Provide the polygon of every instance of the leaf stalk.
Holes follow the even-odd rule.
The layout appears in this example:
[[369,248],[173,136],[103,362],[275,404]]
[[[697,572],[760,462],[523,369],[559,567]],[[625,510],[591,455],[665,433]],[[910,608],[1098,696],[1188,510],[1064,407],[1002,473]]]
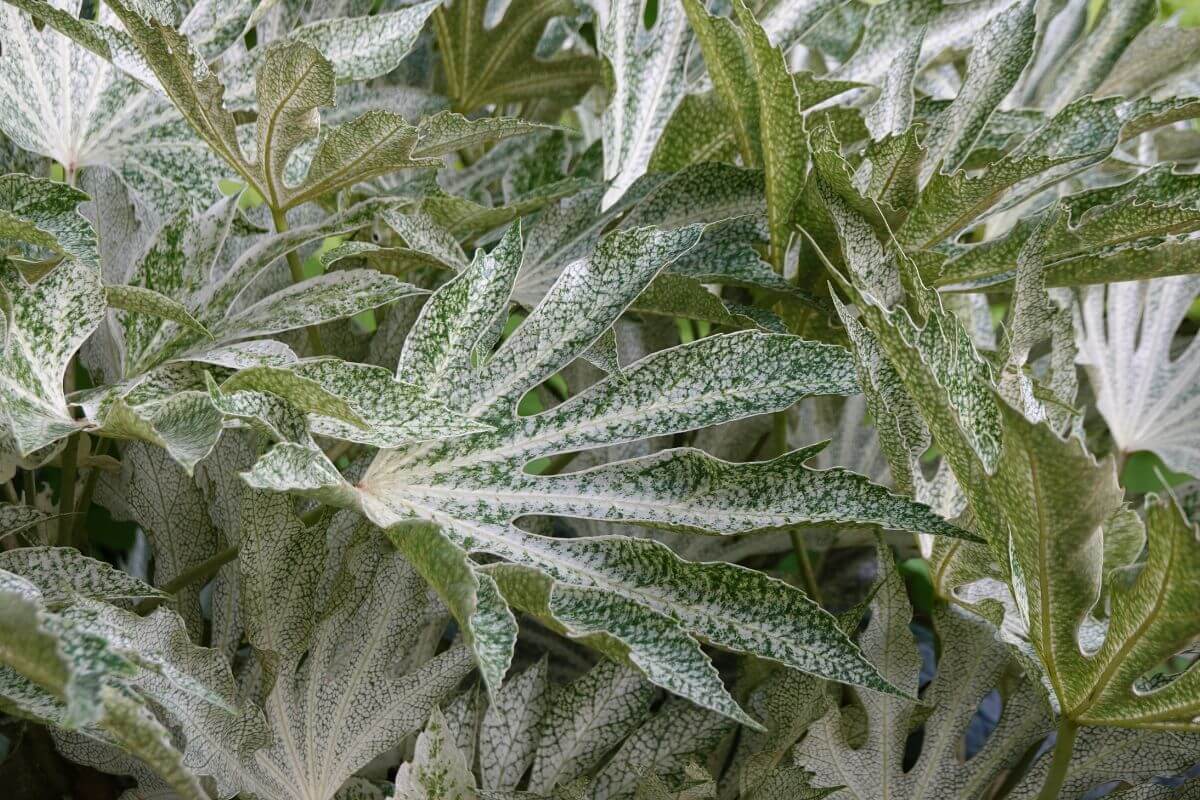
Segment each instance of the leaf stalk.
[[1078,731],[1078,723],[1065,716],[1057,728],[1055,747],[1052,756],[1052,762],[1041,791],[1038,796],[1038,800],[1054,800],[1059,797],[1061,789],[1067,776]]
[[[305,280],[303,265],[296,249],[291,249],[285,257],[288,264],[293,284],[298,284]],[[324,349],[319,330],[315,326],[310,326],[305,328],[307,338],[314,355],[323,355]],[[270,207],[274,226],[277,233],[282,234],[290,229],[286,219],[286,212],[272,205]]]

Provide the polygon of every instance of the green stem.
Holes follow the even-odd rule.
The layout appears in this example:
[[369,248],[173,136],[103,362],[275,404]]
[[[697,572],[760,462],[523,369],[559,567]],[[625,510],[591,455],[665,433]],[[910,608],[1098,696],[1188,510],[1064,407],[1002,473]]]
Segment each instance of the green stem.
[[23,502],[27,505],[36,505],[35,500],[37,492],[35,470],[31,469],[26,469],[23,475]]
[[[174,594],[197,582],[205,582],[214,575],[224,565],[238,556],[239,548],[236,544],[220,551],[208,559],[186,570],[159,588],[164,594]],[[158,607],[161,602],[159,598],[149,598],[139,603],[136,609],[139,614],[146,614]]]
[[19,497],[15,488],[11,482],[5,482],[4,487],[5,498],[11,503],[16,504],[20,502]]
[[204,581],[214,575],[224,565],[236,558],[239,552],[239,545],[231,545],[202,562],[182,572],[172,580],[160,587],[163,592],[173,594],[198,581]]
[[77,465],[79,444],[78,440],[79,434],[72,434],[68,439],[61,458],[62,462],[60,485],[60,496],[58,512],[61,516],[59,522],[58,541],[60,545],[72,544],[71,540],[74,521],[73,513],[75,508],[75,486],[77,475]]
[[[805,590],[813,601],[819,604],[821,601],[816,572],[811,561],[801,533],[797,529],[792,529],[788,532],[799,567]],[[771,434],[772,442],[772,451],[775,456],[785,455],[789,449],[787,441],[787,410],[774,413],[773,418],[773,425]]]
[[[297,252],[294,248],[288,252],[286,256],[293,284],[297,284],[305,280],[303,265]],[[325,352],[319,331],[316,326],[308,326],[305,330],[313,355],[319,356]],[[289,230],[285,212],[276,208],[272,207],[271,212],[274,225],[276,232],[281,234]]]
[[1050,769],[1047,775],[1041,791],[1038,796],[1038,800],[1054,800],[1059,797],[1061,789],[1068,774],[1071,759],[1078,730],[1078,726],[1072,719],[1064,717],[1058,726],[1055,745]]
[[816,572],[799,531],[792,529],[789,533],[792,545],[798,561],[806,592],[815,603],[821,604],[821,596]]
[[[91,504],[101,471],[98,466],[93,466],[88,472],[83,491],[75,508],[77,516],[74,520],[72,535],[76,547],[82,550],[81,544],[86,544],[86,535],[85,524],[86,516]],[[98,443],[93,453],[94,456],[102,456],[106,453],[111,443],[111,439],[103,438]]]

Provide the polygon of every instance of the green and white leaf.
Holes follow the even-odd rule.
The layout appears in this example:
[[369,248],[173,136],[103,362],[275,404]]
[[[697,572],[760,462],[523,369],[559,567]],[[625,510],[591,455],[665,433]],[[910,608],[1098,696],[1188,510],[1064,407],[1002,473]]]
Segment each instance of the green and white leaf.
[[95,230],[77,210],[78,205],[88,198],[83,192],[58,182],[19,174],[0,175],[0,241],[17,241],[44,248],[74,259],[94,269],[99,269],[98,247]]
[[691,34],[683,7],[675,0],[659,4],[654,24],[647,29],[643,19],[643,4],[635,0],[610,0],[601,16],[599,52],[609,63],[613,83],[612,94],[603,114],[604,177],[608,184],[602,203],[603,208],[612,207],[647,169],[660,135],[685,94],[685,69]]
[[65,394],[64,375],[73,355],[100,324],[105,312],[105,299],[98,269],[71,258],[65,260],[30,286],[11,265],[0,265],[0,291],[7,297],[7,328],[4,339],[4,358],[0,360],[0,395],[4,402],[0,410],[0,450],[14,452],[23,458],[47,447],[78,430],[81,424],[72,417]]
[[413,760],[400,766],[395,779],[394,800],[471,800],[476,797],[474,776],[470,772],[466,759],[450,735],[445,718],[435,706],[425,727],[417,740]]
[[[219,196],[217,181],[231,173],[189,129],[179,114],[163,97],[121,72],[119,68],[67,37],[51,23],[38,31],[29,15],[7,4],[0,9],[0,29],[11,44],[0,57],[0,93],[5,98],[4,113],[0,113],[0,129],[22,148],[56,160],[71,175],[81,168],[112,169],[143,198],[147,207],[164,216],[183,207],[205,207]],[[118,64],[128,64],[131,49],[122,33],[104,25],[87,24],[84,35],[98,34],[110,40],[103,46]],[[85,26],[84,22],[53,8],[72,27]]]

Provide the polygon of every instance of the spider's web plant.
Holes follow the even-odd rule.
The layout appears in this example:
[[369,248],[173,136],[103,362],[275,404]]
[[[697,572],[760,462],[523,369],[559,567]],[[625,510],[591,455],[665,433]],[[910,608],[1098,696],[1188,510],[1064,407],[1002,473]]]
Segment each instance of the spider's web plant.
[[299,3],[270,0],[3,0],[0,4],[0,729],[4,786],[31,800],[97,790],[130,798],[741,800],[949,798],[1195,798],[1184,772],[1200,761],[1196,586],[1200,579],[1197,407],[1198,33],[1160,15],[1156,0],[886,0],[547,0]]

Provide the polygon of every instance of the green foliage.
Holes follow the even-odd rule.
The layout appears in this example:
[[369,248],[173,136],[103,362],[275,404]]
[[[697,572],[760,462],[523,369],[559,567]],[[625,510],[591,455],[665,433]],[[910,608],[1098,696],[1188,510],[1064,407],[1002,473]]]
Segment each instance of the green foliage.
[[0,18],[0,726],[8,740],[0,777],[17,798],[49,798],[44,775],[130,797],[457,800],[762,800],[902,798],[1193,798],[1198,784],[1169,778],[1199,763],[1200,391],[1197,37],[1153,1],[551,0],[302,3],[276,0],[3,0]]

